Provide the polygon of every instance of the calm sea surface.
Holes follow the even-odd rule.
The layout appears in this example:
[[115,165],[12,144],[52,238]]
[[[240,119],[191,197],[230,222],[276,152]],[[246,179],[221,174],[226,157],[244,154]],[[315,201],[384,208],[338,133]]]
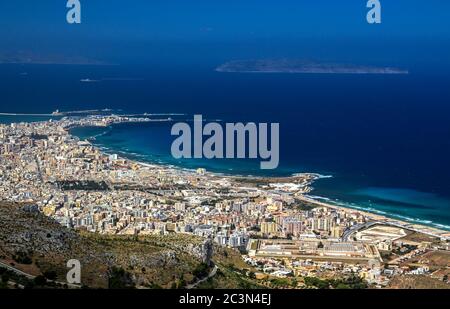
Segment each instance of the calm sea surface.
[[[188,168],[205,167],[211,171],[234,174],[271,175],[288,175],[301,172],[315,172],[334,177],[317,181],[313,195],[321,196],[334,202],[373,211],[414,222],[450,229],[450,76],[442,72],[409,67],[410,75],[320,75],[216,73],[213,68],[219,63],[211,61],[200,66],[163,68],[156,65],[140,66],[129,65],[111,66],[0,65],[0,112],[31,113],[48,113],[57,109],[65,111],[104,108],[121,109],[127,113],[186,113],[177,119],[192,118],[192,114],[202,114],[204,118],[234,122],[280,122],[280,168],[273,171],[260,171],[258,161],[238,160],[175,160],[170,155],[171,136],[169,123],[123,124],[106,129],[78,128],[73,133],[83,138],[96,136],[96,143],[112,152],[124,153],[138,160],[172,164]],[[0,122],[41,120],[46,118],[0,116]],[[79,80],[86,78],[99,81],[86,83]]]

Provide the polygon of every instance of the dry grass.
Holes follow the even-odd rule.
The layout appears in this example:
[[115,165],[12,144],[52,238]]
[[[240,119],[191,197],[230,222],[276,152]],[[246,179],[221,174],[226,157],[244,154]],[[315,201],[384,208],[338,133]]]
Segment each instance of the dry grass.
[[[38,275],[48,270],[56,271],[59,280],[64,281],[67,271],[66,264],[69,259],[78,259],[82,265],[82,282],[85,286],[100,288],[107,288],[109,272],[113,266],[122,268],[132,276],[134,282],[139,286],[160,286],[166,288],[171,287],[173,283],[182,280],[189,281],[193,279],[192,272],[201,262],[201,251],[203,239],[189,235],[145,236],[140,237],[126,236],[109,236],[69,230],[43,215],[25,212],[20,205],[0,202],[0,258],[10,263],[15,253],[20,252],[27,252],[32,259],[32,265],[22,265],[16,262],[15,267],[33,275]],[[224,265],[234,264],[236,268],[243,268],[245,264],[238,253],[232,250],[216,247],[213,259],[217,264]],[[224,282],[236,280],[233,278],[224,277]]]
[[402,276],[398,276],[392,279],[388,287],[392,289],[450,289],[450,285],[442,281],[422,275],[404,275]]

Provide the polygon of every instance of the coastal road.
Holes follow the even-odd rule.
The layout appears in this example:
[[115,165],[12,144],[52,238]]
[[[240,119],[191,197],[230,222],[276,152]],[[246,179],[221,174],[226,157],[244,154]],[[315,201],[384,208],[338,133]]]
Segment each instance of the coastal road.
[[[386,225],[397,227],[416,232],[441,239],[446,240],[450,240],[449,232],[426,226],[418,225],[378,215],[369,212],[335,205],[318,201],[310,197],[303,195],[297,197],[297,199],[317,206],[335,209],[341,210],[352,211],[358,212],[363,214],[369,218],[373,221],[367,223]],[[353,230],[347,232],[347,238],[352,233],[356,230],[355,229],[351,229]],[[356,229],[361,230],[362,226]]]
[[351,227],[346,230],[345,231],[342,236],[342,240],[345,241],[349,241],[351,237],[354,234],[361,230],[367,229],[373,226],[378,224],[382,224],[381,222],[373,221],[362,224],[358,224]]

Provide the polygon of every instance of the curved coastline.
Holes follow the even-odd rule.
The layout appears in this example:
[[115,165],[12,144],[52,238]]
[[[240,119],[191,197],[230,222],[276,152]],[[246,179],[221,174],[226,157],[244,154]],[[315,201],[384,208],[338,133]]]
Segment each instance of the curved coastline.
[[[434,235],[439,234],[445,235],[450,238],[450,226],[424,219],[409,217],[376,209],[372,207],[367,207],[356,205],[353,203],[348,203],[337,199],[335,200],[322,196],[317,196],[306,194],[302,198],[305,202],[312,203],[320,206],[339,209],[354,210],[364,214],[377,221],[382,221],[388,223],[409,226],[411,230],[415,230]],[[146,155],[131,152],[124,150],[118,150],[93,140],[89,142],[103,152],[107,154],[117,154],[142,166],[150,167],[159,165],[163,165],[171,169],[175,169],[184,173],[195,173],[197,168],[190,168],[179,165],[168,163],[163,160],[152,160]],[[317,181],[323,179],[329,179],[334,177],[331,175],[323,175],[316,173],[293,173],[289,176],[272,177],[275,178],[284,179],[301,175],[311,175],[314,177],[308,185],[310,189],[310,193],[314,192],[313,184]],[[208,174],[219,177],[228,177],[237,178],[241,177],[252,178],[271,178],[259,175],[244,175],[236,173],[218,172],[212,172],[208,171]],[[78,138],[80,137],[70,131],[75,128],[70,128],[69,133]],[[111,131],[114,125],[110,125]]]

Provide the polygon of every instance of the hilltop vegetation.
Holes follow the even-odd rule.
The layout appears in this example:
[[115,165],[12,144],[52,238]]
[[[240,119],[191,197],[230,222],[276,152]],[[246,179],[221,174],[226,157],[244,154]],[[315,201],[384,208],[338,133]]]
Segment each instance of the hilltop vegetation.
[[[179,234],[163,236],[130,236],[102,235],[85,232],[80,232],[68,229],[41,214],[31,207],[9,203],[0,203],[0,261],[33,276],[50,276],[53,281],[65,282],[68,269],[65,264],[71,259],[80,260],[82,267],[81,278],[83,286],[93,288],[132,288],[136,287],[159,288],[182,288],[190,283],[194,283],[211,270],[211,266],[204,264],[207,258],[205,240],[194,236]],[[218,247],[210,243],[213,263],[221,269],[226,269],[226,264],[242,270],[247,267],[237,252],[229,249]],[[220,271],[220,281],[215,287],[240,287],[241,276]]]
[[427,276],[423,275],[405,275],[399,276],[394,277],[389,284],[388,288],[393,289],[450,289],[450,285],[449,285],[442,281],[437,279],[431,278]]

